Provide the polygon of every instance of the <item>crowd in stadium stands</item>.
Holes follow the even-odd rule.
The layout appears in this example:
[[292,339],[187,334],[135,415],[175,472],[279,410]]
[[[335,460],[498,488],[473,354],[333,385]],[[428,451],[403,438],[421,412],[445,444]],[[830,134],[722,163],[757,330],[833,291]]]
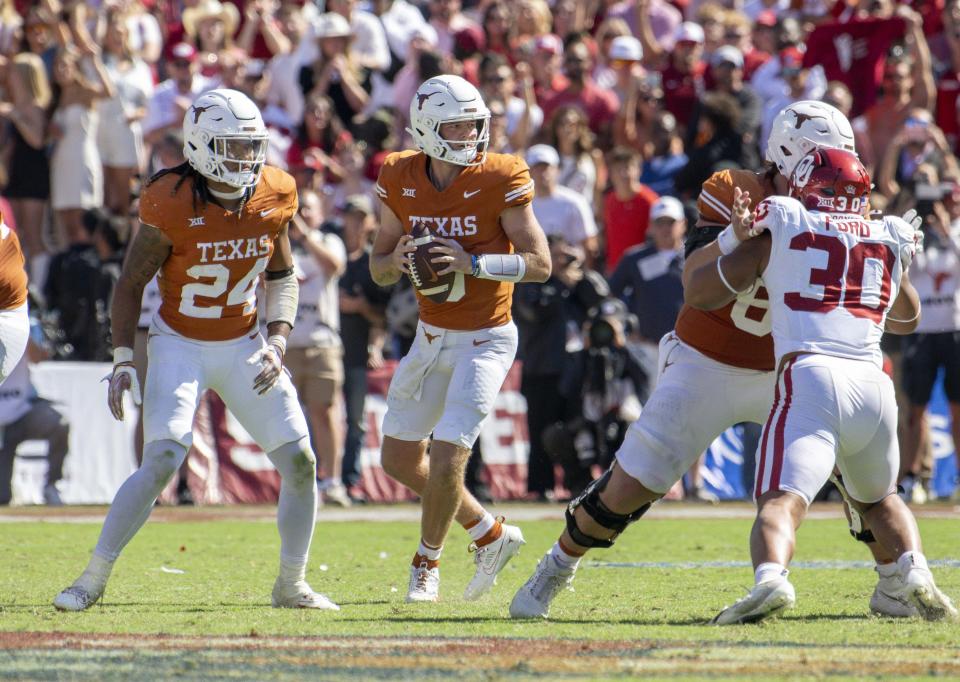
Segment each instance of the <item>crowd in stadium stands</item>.
[[[960,169],[955,156],[960,139],[960,0],[512,0],[34,0],[0,0],[0,204],[6,224],[17,230],[26,255],[38,341],[54,359],[110,361],[109,302],[126,244],[137,227],[138,190],[155,171],[182,162],[181,120],[195,97],[216,85],[242,90],[259,104],[270,133],[268,162],[293,174],[300,191],[300,214],[291,230],[304,300],[315,306],[307,330],[290,345],[329,357],[329,381],[299,386],[313,428],[328,500],[348,505],[357,484],[367,370],[406,352],[416,326],[416,307],[409,284],[381,290],[370,279],[366,251],[378,224],[373,184],[386,153],[410,147],[408,107],[417,85],[434,74],[458,73],[479,87],[492,113],[490,150],[524,155],[537,184],[533,209],[550,242],[554,274],[547,283],[518,285],[515,298],[531,446],[528,488],[531,498],[551,499],[558,484],[575,493],[609,460],[651,386],[659,337],[671,329],[682,299],[683,233],[697,222],[696,202],[702,183],[717,169],[762,167],[771,121],[784,106],[806,98],[831,103],[852,120],[858,151],[876,185],[871,208],[899,215],[912,207],[923,215],[927,247],[911,275],[925,303],[921,332],[887,347],[903,393],[903,474],[919,502],[932,464],[925,410],[938,365],[946,364],[955,442],[960,442],[960,238]],[[142,326],[146,328],[155,291],[147,290]],[[687,492],[706,498],[692,471]],[[554,480],[554,464],[563,464],[564,480]]]

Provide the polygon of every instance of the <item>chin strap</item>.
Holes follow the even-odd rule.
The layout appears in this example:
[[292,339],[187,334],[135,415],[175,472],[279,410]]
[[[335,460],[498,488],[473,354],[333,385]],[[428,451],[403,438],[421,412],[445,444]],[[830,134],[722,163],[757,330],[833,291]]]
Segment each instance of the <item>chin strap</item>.
[[248,189],[245,187],[241,187],[231,192],[219,192],[208,185],[208,189],[211,194],[219,199],[229,200],[241,198]]

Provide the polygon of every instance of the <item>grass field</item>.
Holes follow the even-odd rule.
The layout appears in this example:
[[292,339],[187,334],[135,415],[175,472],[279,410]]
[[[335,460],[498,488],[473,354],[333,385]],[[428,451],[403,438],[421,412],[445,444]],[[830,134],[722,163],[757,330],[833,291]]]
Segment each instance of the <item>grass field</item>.
[[[574,592],[560,595],[548,622],[516,622],[507,617],[508,602],[561,529],[557,508],[516,507],[528,543],[519,557],[505,569],[491,597],[471,604],[459,597],[473,571],[465,534],[455,527],[442,559],[441,604],[405,605],[408,563],[419,535],[413,506],[364,511],[361,521],[332,521],[320,516],[307,579],[343,607],[339,613],[274,610],[268,604],[280,545],[270,510],[160,510],[128,547],[115,569],[103,603],[80,615],[57,613],[49,603],[82,569],[97,538],[103,509],[70,510],[65,516],[24,508],[0,516],[3,550],[0,556],[0,679],[184,679],[188,680],[405,679],[795,679],[800,676],[877,679],[960,678],[960,625],[888,620],[868,616],[868,600],[876,580],[864,548],[851,540],[836,508],[824,507],[801,530],[792,578],[798,593],[798,606],[784,617],[760,625],[717,628],[705,624],[723,606],[742,596],[752,582],[746,539],[751,522],[749,506],[721,506],[722,518],[706,518],[718,508],[663,505],[629,530],[612,549],[593,553],[578,573]],[[952,507],[919,518],[927,552],[942,590],[960,598],[960,521]]]

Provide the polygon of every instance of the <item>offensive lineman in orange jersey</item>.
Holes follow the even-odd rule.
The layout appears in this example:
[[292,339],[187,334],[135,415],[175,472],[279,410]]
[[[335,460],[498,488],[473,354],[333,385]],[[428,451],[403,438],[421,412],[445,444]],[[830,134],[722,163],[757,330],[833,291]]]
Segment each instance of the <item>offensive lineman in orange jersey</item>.
[[[264,165],[267,133],[256,105],[240,92],[223,88],[202,94],[184,115],[185,164],[156,173],[140,197],[141,226],[131,247],[114,295],[111,314],[115,364],[109,382],[108,403],[115,418],[123,420],[123,393],[130,390],[135,403],[140,403],[140,391],[133,364],[133,344],[143,288],[158,271],[162,304],[150,327],[144,415],[144,453],[141,467],[121,486],[111,506],[90,562],[81,576],[53,600],[59,610],[79,611],[88,608],[101,597],[115,560],[148,517],[156,499],[185,458],[192,441],[192,422],[203,390],[213,388],[278,469],[282,478],[278,509],[278,525],[281,538],[280,571],[272,592],[273,607],[339,610],[337,605],[311,589],[304,578],[316,512],[315,456],[310,447],[307,425],[292,384],[282,367],[286,339],[296,315],[298,290],[286,227],[298,208],[294,179],[281,170]],[[256,286],[264,273],[268,338],[265,343],[257,328]]]
[[25,260],[17,234],[6,225],[0,214],[0,384],[6,379],[19,362],[26,348],[30,327],[27,302],[28,294],[27,286],[28,278],[25,269]]
[[[581,557],[592,547],[609,547],[626,527],[645,513],[653,502],[663,496],[718,435],[731,426],[744,421],[765,424],[773,399],[776,379],[768,302],[765,289],[758,285],[719,310],[703,311],[683,306],[674,329],[660,341],[658,382],[639,419],[630,428],[613,466],[568,507],[566,531],[517,593],[510,608],[512,617],[546,617],[553,598],[572,580]],[[700,220],[688,236],[685,272],[735,246],[733,228],[723,229],[730,223],[735,186],[758,200],[776,194],[787,195],[787,178],[804,154],[819,146],[853,149],[853,134],[849,123],[837,109],[817,101],[793,103],[777,115],[768,144],[767,158],[774,166],[757,173],[748,170],[720,171],[706,181],[698,201]],[[861,518],[854,513],[850,525],[869,546],[878,563],[879,582],[869,604],[873,611],[890,616],[917,616],[916,608],[901,597],[903,583],[893,556],[864,533]],[[772,472],[761,470],[756,477],[758,487]],[[911,515],[902,502],[896,505],[899,514]]]
[[[518,337],[510,310],[514,282],[547,280],[551,271],[547,241],[532,211],[533,184],[524,160],[512,155],[486,153],[490,115],[477,89],[457,76],[440,76],[423,82],[410,105],[411,134],[421,150],[391,154],[385,162],[376,189],[382,203],[381,224],[369,263],[374,281],[381,285],[392,284],[408,271],[407,261],[414,250],[409,232],[416,223],[426,223],[437,236],[434,262],[449,264],[439,274],[457,273],[450,298],[438,304],[418,295],[421,320],[413,346],[398,367],[389,389],[383,427],[382,465],[388,473],[422,497],[421,541],[411,566],[407,602],[437,601],[439,594],[439,556],[453,518],[463,525],[474,542],[476,572],[463,597],[476,600],[491,588],[498,573],[524,542],[520,529],[497,520],[464,489],[464,469],[473,444],[514,359]],[[429,460],[424,457],[431,432],[433,436]]]

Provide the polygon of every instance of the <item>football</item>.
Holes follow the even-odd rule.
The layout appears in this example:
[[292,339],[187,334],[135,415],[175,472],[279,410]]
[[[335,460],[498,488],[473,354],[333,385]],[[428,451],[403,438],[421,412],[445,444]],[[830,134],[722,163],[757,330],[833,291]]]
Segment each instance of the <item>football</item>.
[[444,303],[450,295],[454,284],[456,273],[452,272],[441,275],[436,273],[446,267],[446,263],[433,263],[432,259],[438,255],[430,252],[433,247],[434,234],[430,230],[428,226],[422,223],[416,223],[411,231],[412,243],[416,248],[410,261],[409,268],[410,272],[409,277],[415,288],[421,295],[436,303]]

